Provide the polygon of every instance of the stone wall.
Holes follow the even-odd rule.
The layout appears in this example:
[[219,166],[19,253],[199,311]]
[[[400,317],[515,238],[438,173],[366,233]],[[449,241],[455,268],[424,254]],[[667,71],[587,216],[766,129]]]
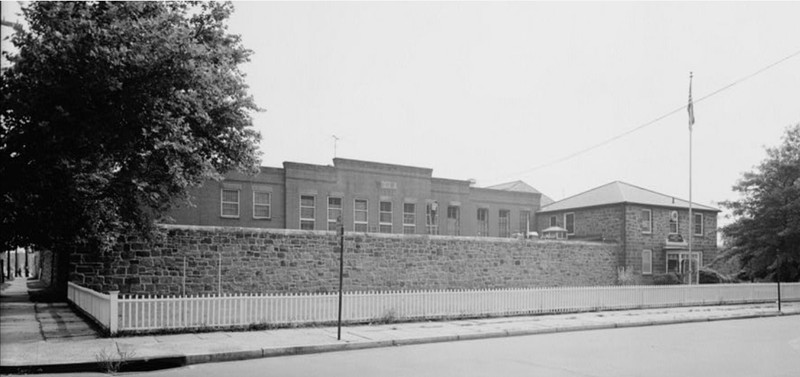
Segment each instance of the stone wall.
[[[81,252],[72,254],[70,280],[99,291],[119,290],[123,293],[182,294],[184,280],[184,257],[186,262],[185,288],[187,294],[217,294],[220,277],[222,293],[324,292],[337,290],[339,263],[338,240],[334,232],[178,226],[163,226],[163,238],[151,245],[132,239],[125,239],[111,252],[104,254]],[[344,289],[350,291],[505,288],[543,286],[611,285],[615,283],[619,244],[440,236],[346,233]]]
[[54,254],[51,250],[44,250],[40,252],[40,262],[39,279],[46,286],[51,286],[53,282],[54,270],[55,267]]

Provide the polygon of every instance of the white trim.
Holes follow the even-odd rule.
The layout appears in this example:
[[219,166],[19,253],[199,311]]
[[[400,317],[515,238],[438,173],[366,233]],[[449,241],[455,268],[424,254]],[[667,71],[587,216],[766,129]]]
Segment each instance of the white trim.
[[[416,234],[416,202],[409,202],[407,201],[403,203],[403,234]],[[406,223],[405,219],[407,214],[413,215],[413,223]],[[405,204],[409,204],[413,206],[413,212],[405,212]],[[406,228],[411,228],[413,231],[410,233],[406,233]]]
[[[490,209],[487,207],[482,207],[478,206],[476,213],[476,236],[483,237],[490,237]],[[485,215],[485,219],[483,221],[484,226],[485,224],[485,229],[482,229],[480,216],[482,211]],[[481,230],[485,230],[485,234],[480,234]]]
[[[678,250],[674,251],[667,251],[665,254],[665,273],[669,273],[669,255],[676,255],[677,257],[678,269],[677,273],[683,273],[682,268],[682,261],[686,259],[689,254],[688,250]],[[699,269],[703,266],[703,262],[702,251],[693,251],[691,256],[696,257],[697,265],[697,270],[693,277],[692,276],[692,280],[696,285],[699,281]]]
[[[353,210],[353,231],[359,232],[357,229],[357,225],[363,224],[367,228],[363,232],[369,232],[369,200],[367,199],[354,198],[353,201],[354,205]],[[363,211],[366,215],[365,221],[357,221],[356,212],[361,211],[357,209],[356,201],[362,201],[366,203],[366,207]]]
[[[649,213],[648,226],[649,224],[649,230],[645,231],[646,230],[642,230],[642,234],[652,234],[653,232],[653,224],[652,209],[646,208],[642,208],[640,213],[642,213],[646,211]],[[641,225],[640,223],[640,227],[641,229]]]
[[[316,215],[316,195],[304,194],[301,193],[299,196],[299,221],[298,225],[299,225],[298,229],[305,230],[309,229],[302,229],[302,225],[304,221],[306,222],[311,221],[313,225],[311,230],[316,230],[316,223],[315,219]],[[306,218],[302,217],[302,212],[303,208],[312,208],[314,213],[314,218]],[[303,206],[303,197],[311,197],[313,201],[313,206],[309,207],[310,206]]]
[[692,234],[695,236],[703,236],[704,234],[704,217],[702,213],[696,213],[696,212],[692,214],[694,215],[695,217],[700,216],[700,222],[696,221],[696,217],[695,219],[693,219],[693,228],[698,224],[700,225],[700,233],[694,233],[695,229],[693,229],[692,230]]
[[[327,197],[326,202],[326,218],[327,230],[331,230],[330,224],[333,223],[335,224],[337,221],[337,219],[330,219],[330,210],[339,210],[340,214],[342,218],[342,224],[344,224],[344,211],[343,213],[344,200],[343,196],[340,196],[331,194]],[[330,200],[333,199],[339,199],[340,203],[340,208],[331,208]]]
[[[566,212],[568,213],[564,213],[564,227],[567,231],[567,235],[574,235],[575,233],[575,213],[573,212]],[[568,215],[572,215],[573,221],[573,226],[572,233],[569,232],[568,224],[567,221],[567,217]]]
[[[270,191],[262,190],[256,190],[254,185],[254,190],[252,194],[252,215],[253,219],[271,219],[271,205],[272,193],[270,189]],[[256,216],[256,193],[261,194],[267,194],[269,198],[267,204],[257,204],[260,206],[266,206],[268,211],[268,216],[264,217],[265,216]]]
[[[379,201],[378,211],[379,209],[379,218],[378,216],[379,223],[379,227],[378,229],[380,233],[393,233],[393,208],[394,208],[392,200],[383,200],[383,199]],[[382,222],[382,216],[385,212],[389,214],[389,222]],[[390,208],[388,212],[382,210],[382,203],[388,203]],[[383,226],[388,226],[390,231],[388,232],[383,232],[381,228]]]
[[[680,220],[680,215],[678,211],[672,210],[670,213],[668,221],[668,234],[679,234],[680,232],[679,227],[680,229],[680,223],[679,218]],[[675,228],[675,232],[672,231],[671,226],[672,218],[672,214],[673,212],[678,214],[675,221],[676,226]]]
[[[498,237],[505,238],[511,237],[512,232],[511,231],[511,209],[498,209]],[[505,228],[503,228],[502,223],[503,218],[505,221]],[[502,216],[505,212],[506,216]]]
[[[652,250],[646,249],[642,251],[642,275],[652,275],[653,268],[652,259]],[[649,268],[645,269],[646,265]],[[647,264],[644,262],[647,261]]]
[[[240,198],[241,194],[239,189],[229,189],[224,187],[220,189],[220,217],[225,218],[240,218]],[[235,202],[232,202],[228,202],[224,201],[224,191],[235,191],[237,194],[237,200],[235,203],[236,205],[237,211],[236,215],[224,215],[224,204],[231,204]]]

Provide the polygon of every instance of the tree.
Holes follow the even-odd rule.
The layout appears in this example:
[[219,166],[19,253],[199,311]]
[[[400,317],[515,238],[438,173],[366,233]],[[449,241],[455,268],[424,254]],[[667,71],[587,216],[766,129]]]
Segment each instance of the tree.
[[188,189],[231,169],[254,173],[258,165],[257,146],[261,136],[252,128],[251,111],[257,111],[238,66],[248,60],[251,52],[242,46],[239,36],[228,34],[226,22],[232,11],[231,3],[139,2],[34,2],[21,9],[28,28],[19,28],[11,39],[19,53],[2,52],[12,64],[1,73],[2,101],[0,108],[0,178],[1,200],[0,246],[30,245],[53,249],[66,245],[107,249],[121,235],[131,233],[151,237],[156,233],[154,223],[165,211],[188,199]]
[[768,157],[752,172],[745,172],[733,189],[741,194],[741,200],[724,202],[722,205],[732,210],[735,221],[722,229],[728,249],[725,256],[729,258],[737,257],[746,273],[752,278],[764,278],[775,280],[779,274],[782,281],[800,281],[800,123],[786,130],[782,145],[767,150]]

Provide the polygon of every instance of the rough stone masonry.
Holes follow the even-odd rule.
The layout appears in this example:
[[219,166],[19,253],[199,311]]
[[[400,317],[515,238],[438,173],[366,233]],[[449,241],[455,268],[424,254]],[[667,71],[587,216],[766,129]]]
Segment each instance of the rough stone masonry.
[[[339,252],[337,235],[330,231],[279,230],[163,225],[161,239],[151,245],[134,238],[124,238],[112,251],[102,254],[85,251],[71,254],[70,281],[100,291],[118,290],[124,294],[192,295],[199,294],[224,294],[249,293],[330,292],[338,290]],[[347,233],[345,237],[344,290],[351,291],[469,289],[517,288],[543,286],[614,285],[617,277],[618,244],[571,241],[528,240],[472,237]]]

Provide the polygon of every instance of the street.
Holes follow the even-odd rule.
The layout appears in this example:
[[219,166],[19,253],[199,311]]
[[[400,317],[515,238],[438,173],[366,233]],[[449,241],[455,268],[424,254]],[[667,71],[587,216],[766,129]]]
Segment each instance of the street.
[[260,359],[234,362],[195,365],[176,369],[126,375],[151,377],[166,376],[405,376],[535,376],[712,376],[796,376],[800,367],[800,316],[781,317],[589,331],[442,343]]

